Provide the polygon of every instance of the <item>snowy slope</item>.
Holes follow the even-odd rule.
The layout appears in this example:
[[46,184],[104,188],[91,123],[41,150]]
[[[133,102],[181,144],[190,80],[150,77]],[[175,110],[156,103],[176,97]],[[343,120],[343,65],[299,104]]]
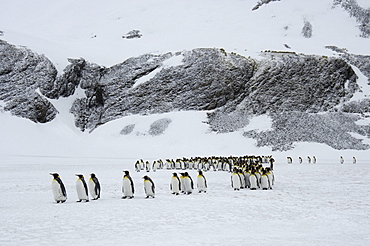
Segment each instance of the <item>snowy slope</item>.
[[[46,54],[61,70],[66,65],[68,57],[81,57],[104,66],[111,66],[128,58],[146,53],[162,53],[202,47],[216,47],[246,55],[256,56],[259,51],[268,49],[273,50],[285,50],[284,44],[288,44],[294,51],[307,53],[332,54],[324,49],[324,45],[334,45],[347,48],[351,53],[370,54],[369,41],[360,37],[355,21],[342,8],[332,8],[332,0],[297,1],[287,0],[269,3],[252,12],[257,1],[215,1],[207,0],[203,1],[189,0],[172,1],[168,0],[152,1],[145,0],[129,1],[108,0],[103,2],[82,0],[77,2],[69,0],[60,2],[41,0],[32,1],[19,0],[15,1],[3,1],[0,13],[0,29],[5,33],[2,38],[14,44],[26,46],[39,53]],[[313,25],[313,35],[311,39],[302,38],[301,32],[305,19]],[[122,36],[134,29],[140,30],[143,35],[142,39],[123,39]]]
[[[89,61],[108,66],[115,64],[133,56],[138,56],[147,52],[162,53],[202,47],[221,47],[241,54],[257,57],[261,50],[288,50],[297,52],[332,55],[332,51],[324,48],[325,44],[346,48],[352,53],[370,54],[369,39],[360,38],[356,24],[342,8],[333,8],[331,0],[300,1],[292,0],[277,1],[261,6],[257,11],[251,11],[258,1],[204,1],[188,0],[172,1],[168,0],[152,1],[147,0],[129,1],[110,0],[106,1],[57,1],[33,0],[2,1],[0,12],[0,29],[5,34],[0,38],[17,45],[23,45],[50,58],[57,66],[60,72],[66,66],[68,57],[83,57]],[[0,150],[1,155],[26,155],[120,157],[129,155],[133,157],[140,156],[162,158],[169,154],[173,156],[247,154],[269,154],[270,148],[256,149],[254,140],[243,138],[238,133],[224,134],[209,133],[205,120],[206,112],[180,112],[162,115],[142,116],[133,116],[111,122],[99,128],[91,134],[79,132],[74,125],[72,115],[69,110],[75,98],[83,96],[83,91],[79,89],[73,97],[57,100],[50,100],[60,113],[55,121],[40,126],[26,120],[12,117],[6,113],[0,114],[2,125],[0,129],[1,138],[8,141]],[[292,154],[299,155],[319,155],[321,148],[328,149],[323,154],[331,154],[335,158],[341,154],[349,152],[348,157],[354,155],[352,151],[335,151],[325,146],[308,144],[298,144]],[[162,117],[171,118],[172,122],[164,135],[154,137],[145,135],[151,123]],[[268,129],[269,119],[262,117],[252,120],[253,124],[246,127],[256,129]],[[309,40],[300,34],[305,20],[313,25],[313,36]],[[355,68],[359,76],[363,92],[356,96],[359,98],[367,97],[369,88],[363,75]],[[140,30],[143,35],[141,39],[123,39],[122,36],[134,29]],[[135,132],[127,136],[118,134],[128,124],[136,124]],[[289,153],[273,153],[283,159]],[[168,66],[181,62],[175,59]],[[366,7],[366,1],[358,2]],[[288,44],[292,49],[286,48],[283,44]],[[367,158],[366,150],[362,155]],[[313,150],[308,146],[316,146]]]

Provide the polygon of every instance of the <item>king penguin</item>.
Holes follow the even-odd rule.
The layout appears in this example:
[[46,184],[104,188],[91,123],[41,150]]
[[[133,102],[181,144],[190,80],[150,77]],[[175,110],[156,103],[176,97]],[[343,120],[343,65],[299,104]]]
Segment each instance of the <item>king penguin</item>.
[[271,187],[270,184],[269,178],[268,178],[266,170],[264,169],[262,174],[260,178],[260,181],[261,187],[263,190],[267,190]]
[[130,199],[134,197],[134,184],[132,179],[129,173],[129,171],[125,170],[127,171],[124,171],[125,174],[123,178],[123,182],[122,189],[123,195],[122,199],[130,198]]
[[146,196],[146,198],[150,198],[150,197],[154,198],[155,196],[155,185],[151,178],[148,176],[146,175],[143,177],[144,181],[144,189]]
[[65,187],[58,173],[51,173],[49,174],[53,176],[52,185],[52,190],[54,197],[55,201],[58,203],[64,203],[67,199],[67,195]]
[[173,173],[173,175],[171,179],[170,187],[172,194],[176,195],[180,195],[179,194],[181,190],[181,182],[179,177],[178,177],[177,173]]
[[257,171],[253,169],[252,170],[250,176],[249,175],[250,190],[256,190],[258,186],[259,189],[259,181],[256,172],[257,174]]
[[191,194],[194,188],[193,180],[192,179],[186,171],[184,174],[183,182],[184,184],[184,193],[188,195]]
[[180,175],[180,187],[181,193],[185,193],[185,189],[184,184],[185,173],[180,173],[181,177]]
[[204,176],[202,171],[200,169],[198,172],[197,181],[197,185],[198,191],[199,193],[203,192],[206,193],[207,189],[207,182],[205,176]]
[[89,202],[88,189],[88,188],[83,175],[81,174],[76,174],[76,175],[78,178],[76,182],[76,189],[78,198],[77,202],[80,202],[84,200],[85,202]]
[[233,189],[236,190],[240,190],[241,186],[241,180],[237,169],[234,169],[234,170],[231,176],[231,184]]
[[92,200],[96,200],[100,198],[100,194],[101,190],[100,184],[98,179],[94,173],[91,173],[90,176],[89,183],[88,181],[89,191],[91,195],[92,199]]

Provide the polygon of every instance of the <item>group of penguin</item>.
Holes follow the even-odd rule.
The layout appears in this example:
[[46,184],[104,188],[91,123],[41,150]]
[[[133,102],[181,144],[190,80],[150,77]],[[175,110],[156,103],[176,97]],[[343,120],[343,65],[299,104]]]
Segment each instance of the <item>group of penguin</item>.
[[[96,200],[100,198],[101,187],[98,179],[94,173],[90,173],[90,178],[87,185],[83,175],[81,174],[75,174],[78,178],[76,184],[76,189],[78,198],[77,202],[83,202],[81,201],[89,202],[89,192],[92,200]],[[53,176],[52,185],[52,191],[54,196],[54,200],[58,203],[64,203],[67,199],[67,194],[66,189],[58,173],[49,173]]]
[[[224,156],[217,157],[213,156],[211,157],[199,157],[178,159],[175,161],[171,159],[166,159],[166,165],[162,160],[154,161],[152,167],[153,171],[166,167],[166,169],[198,169],[197,186],[199,193],[207,193],[207,180],[202,171],[214,170],[227,171],[231,173],[231,185],[234,190],[238,190],[246,188],[253,190],[260,188],[264,190],[272,189],[275,179],[273,171],[273,167],[274,159],[270,156],[260,156],[222,157]],[[76,184],[76,189],[78,198],[77,202],[89,202],[89,192],[92,200],[96,200],[100,198],[101,187],[98,179],[94,173],[91,173],[87,184],[82,174],[75,174],[78,178]],[[181,193],[189,195],[194,191],[194,182],[188,172],[182,172],[179,177],[177,173],[173,173],[170,184],[170,189],[172,194],[177,195]],[[54,199],[57,203],[64,203],[67,199],[67,193],[64,185],[58,173],[50,173],[53,177],[52,184],[52,188]],[[122,191],[123,194],[122,199],[130,199],[134,198],[135,189],[133,180],[130,175],[129,171],[125,170],[123,178]],[[155,185],[152,179],[147,175],[143,176],[144,184],[144,190],[147,198],[155,198]],[[138,160],[135,164],[135,170],[138,172],[145,168],[147,172],[151,171],[149,161]],[[269,163],[270,167],[263,167],[261,163]]]
[[274,161],[273,156],[261,156],[248,155],[244,156],[222,156],[200,157],[183,158],[171,159],[166,159],[163,162],[162,159],[156,160],[151,164],[149,161],[145,161],[142,159],[136,161],[135,166],[135,171],[139,172],[144,169],[147,172],[153,171],[154,172],[159,169],[175,170],[199,170],[208,171],[212,170],[217,171],[222,171],[233,172],[233,167],[243,165],[246,163],[250,164],[261,163],[269,163],[272,170]]
[[259,166],[250,168],[243,169],[235,167],[232,174],[231,179],[231,185],[234,190],[238,190],[246,188],[253,190],[259,189],[266,190],[272,189],[273,184],[274,186],[275,179],[273,171],[270,167],[263,168],[260,164]]
[[[82,174],[75,174],[78,178],[76,184],[76,189],[78,198],[77,202],[83,202],[81,201],[89,202],[89,192],[92,200],[96,200],[100,198],[101,187],[98,179],[94,173],[92,173],[87,184]],[[170,183],[170,191],[175,195],[182,193],[189,195],[193,192],[194,187],[194,183],[189,174],[186,172],[180,174],[180,177],[174,172]],[[52,185],[52,191],[54,196],[54,200],[58,203],[64,203],[67,199],[67,194],[66,189],[58,173],[49,173],[53,176]],[[130,175],[129,171],[125,170],[123,178],[122,191],[123,194],[122,199],[130,199],[134,198],[135,189],[133,180]],[[155,198],[155,185],[153,181],[148,175],[143,176],[144,182],[144,190],[147,198]],[[197,184],[199,193],[207,191],[207,181],[201,170],[198,170],[199,174],[197,178]]]

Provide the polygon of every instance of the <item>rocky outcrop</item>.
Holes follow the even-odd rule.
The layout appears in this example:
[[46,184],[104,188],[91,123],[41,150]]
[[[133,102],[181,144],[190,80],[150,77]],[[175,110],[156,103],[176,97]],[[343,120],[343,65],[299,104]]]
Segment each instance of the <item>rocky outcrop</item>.
[[355,66],[367,77],[369,82],[368,84],[370,84],[370,56],[368,55],[351,54],[345,48],[341,48],[334,46],[325,46],[325,48],[330,49],[338,53],[340,57],[347,61],[349,63]]
[[[83,70],[80,87],[86,90],[86,98],[76,100],[72,107],[71,112],[76,116],[76,124],[81,130],[92,129],[111,120],[130,114],[146,114],[170,112],[177,110],[212,110],[224,106],[227,102],[236,100],[245,89],[246,83],[253,75],[256,64],[254,60],[244,58],[236,54],[228,54],[224,51],[219,49],[197,49],[181,53],[158,55],[147,54],[136,58],[131,58],[122,63],[107,69],[101,68],[103,72],[101,77],[97,78],[87,71]],[[179,65],[169,66],[164,65],[171,59],[183,60]]]
[[282,112],[284,113],[272,114],[270,115],[273,121],[271,130],[259,132],[253,130],[251,131],[244,132],[244,136],[256,139],[258,148],[266,146],[272,147],[272,150],[277,150],[282,151],[289,150],[294,148],[294,143],[301,142],[308,142],[323,143],[335,149],[350,149],[365,150],[370,148],[369,144],[364,144],[361,139],[356,138],[351,134],[355,133],[358,134],[364,138],[370,137],[370,126],[365,126],[357,125],[355,122],[360,119],[359,116],[345,113],[337,113],[313,114],[302,112]]
[[259,1],[258,1],[256,5],[252,8],[252,11],[259,9],[262,5],[267,4],[274,1],[281,1],[279,0],[261,0]]
[[349,14],[351,17],[355,18],[358,24],[358,27],[361,32],[361,36],[365,38],[366,38],[370,37],[370,8],[366,9],[362,7],[358,4],[356,0],[334,0],[334,6],[339,6],[346,10]]
[[304,23],[304,25],[302,29],[302,33],[303,37],[307,38],[311,38],[312,36],[312,34],[313,30],[312,25],[309,21],[305,20]]
[[52,104],[39,93],[47,92],[53,87],[53,83],[57,75],[57,71],[54,66],[45,56],[37,54],[25,48],[19,48],[0,40],[0,100],[5,102],[4,110],[9,111],[14,115],[29,119],[35,122],[45,123],[54,119],[57,113],[57,111]]
[[163,118],[158,120],[157,120],[153,122],[150,126],[149,133],[152,136],[157,136],[163,134],[168,127],[172,121],[170,118]]
[[[57,77],[57,71],[49,60],[24,48],[18,48],[1,41],[0,99],[5,101],[5,110],[10,110],[13,114],[30,119],[36,122],[47,122],[52,120],[58,112],[46,98],[56,99],[73,95],[77,87],[83,89],[86,95],[75,100],[70,110],[75,117],[75,124],[81,131],[92,130],[112,120],[133,114],[144,114],[162,113],[183,110],[209,110],[208,120],[211,130],[222,133],[239,130],[248,124],[251,117],[264,114],[270,115],[274,120],[273,132],[245,132],[245,136],[257,139],[260,146],[270,145],[277,150],[290,149],[294,141],[304,141],[323,142],[335,148],[352,148],[361,149],[369,147],[354,139],[350,134],[345,135],[345,143],[330,142],[334,135],[323,137],[325,131],[343,134],[351,129],[359,134],[368,136],[368,129],[357,128],[351,117],[333,115],[337,113],[359,113],[365,116],[369,113],[369,102],[365,100],[348,102],[354,93],[359,90],[356,81],[357,77],[351,66],[342,58],[299,54],[291,52],[263,52],[259,60],[244,57],[234,53],[226,53],[223,49],[203,48],[188,51],[158,55],[148,54],[128,59],[120,64],[107,68],[88,62],[83,59],[69,59],[70,64],[66,67],[62,75]],[[152,137],[162,134],[171,123],[171,118],[164,118],[153,123],[148,132]],[[328,120],[340,123],[343,119],[353,123],[339,129],[336,124],[323,124]],[[312,128],[314,133],[310,134],[303,126],[313,122],[324,127]],[[120,131],[122,135],[130,134],[136,125],[128,125]],[[281,136],[283,132],[294,133],[287,137]],[[295,122],[302,117],[310,120]],[[331,115],[326,117],[322,116],[323,112]],[[316,118],[312,116],[321,112]]]

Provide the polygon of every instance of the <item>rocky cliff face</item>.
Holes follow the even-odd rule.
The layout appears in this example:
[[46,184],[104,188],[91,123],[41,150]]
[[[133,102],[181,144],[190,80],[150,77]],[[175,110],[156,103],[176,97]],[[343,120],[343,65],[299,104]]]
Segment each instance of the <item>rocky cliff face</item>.
[[[330,125],[322,128],[325,130],[311,129],[316,137],[302,137],[308,130],[303,130],[298,134],[300,128],[294,128],[295,138],[281,138],[281,132],[286,132],[302,114],[310,115],[320,112],[345,112],[359,105],[345,104],[359,88],[356,82],[357,77],[350,65],[344,60],[339,58],[266,51],[259,60],[244,57],[234,53],[226,53],[223,49],[205,48],[175,53],[169,53],[161,55],[145,54],[139,57],[132,58],[109,68],[90,63],[82,59],[70,59],[62,75],[57,77],[57,71],[48,59],[23,48],[18,48],[1,41],[0,46],[1,65],[0,70],[0,99],[6,102],[4,109],[9,110],[16,115],[30,119],[36,122],[45,122],[53,120],[57,112],[46,98],[69,97],[79,87],[85,91],[85,97],[74,100],[71,110],[75,117],[75,123],[82,131],[91,130],[109,121],[131,114],[144,114],[161,113],[182,110],[210,110],[208,122],[212,130],[219,132],[228,132],[238,130],[247,125],[251,116],[269,114],[274,120],[275,132],[262,133],[246,132],[244,136],[258,139],[259,146],[270,145],[279,150],[289,149],[293,141],[311,141],[324,142],[335,148],[351,148],[362,149],[367,147],[349,139],[347,145],[330,144],[327,140],[317,139],[325,131],[330,131]],[[164,130],[170,121],[153,126],[153,136]],[[368,135],[368,129],[360,128],[357,132]],[[292,114],[292,123],[283,119]],[[120,134],[126,134],[133,130],[129,127]],[[315,121],[324,122],[323,118],[315,118]],[[352,126],[342,128],[344,133]],[[367,112],[366,104],[360,109]],[[343,118],[329,117],[332,121]]]
[[12,112],[12,114],[29,119],[35,122],[45,123],[54,119],[57,113],[57,111],[51,103],[37,92],[46,93],[52,86],[52,84],[57,75],[57,71],[54,66],[45,56],[36,54],[28,49],[24,48],[18,48],[5,42],[0,40],[0,100],[4,101],[5,103],[4,109]]
[[334,0],[333,3],[334,6],[339,6],[341,7],[348,12],[351,17],[355,18],[356,22],[358,23],[358,27],[361,32],[361,36],[365,38],[366,38],[370,37],[370,8],[366,9],[359,5],[356,0]]

